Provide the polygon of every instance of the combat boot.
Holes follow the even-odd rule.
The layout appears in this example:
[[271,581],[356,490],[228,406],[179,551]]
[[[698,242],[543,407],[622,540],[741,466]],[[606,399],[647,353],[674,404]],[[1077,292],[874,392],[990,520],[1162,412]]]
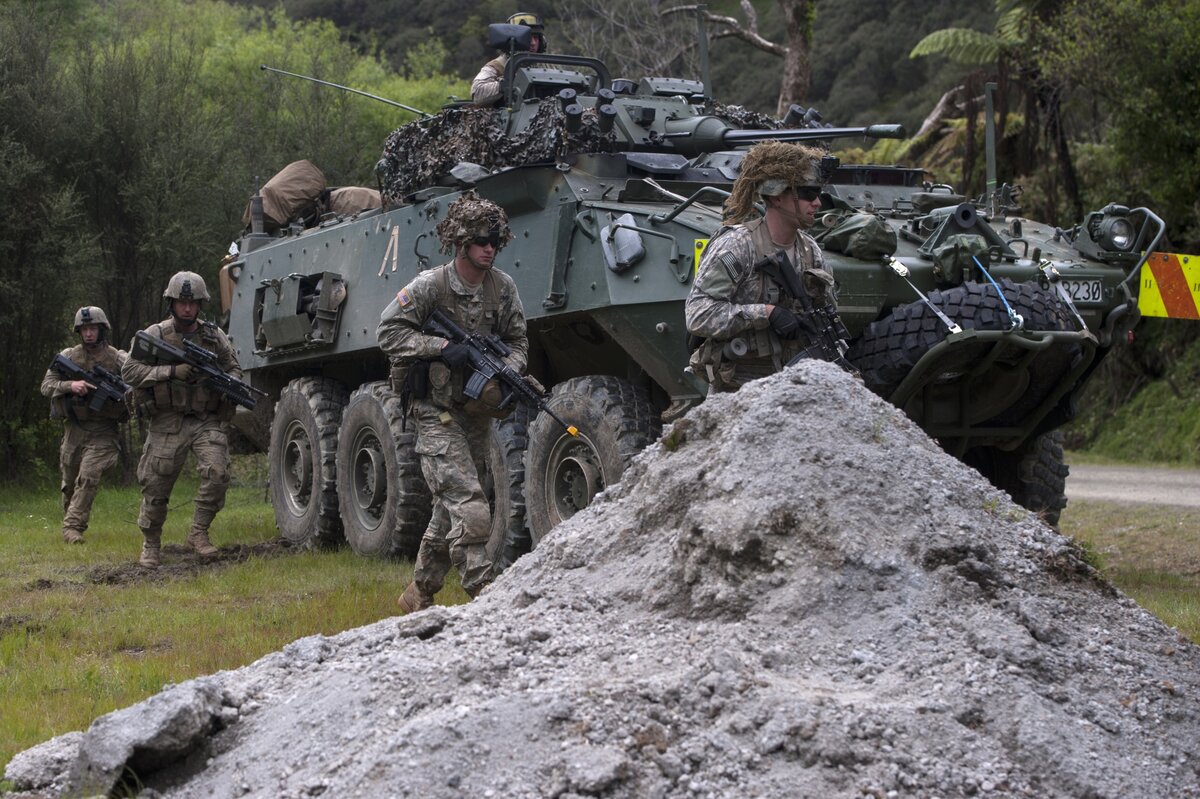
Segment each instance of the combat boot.
[[410,582],[398,600],[398,604],[401,610],[406,614],[413,613],[427,608],[433,605],[433,597],[427,594],[414,582]]
[[71,528],[63,528],[63,540],[69,544],[81,544],[85,542],[81,531]]
[[193,527],[186,540],[187,545],[202,557],[210,557],[218,553],[218,549],[210,542],[207,530]]
[[143,529],[143,535],[144,537],[142,551],[138,561],[140,565],[149,568],[157,568],[160,564],[160,555],[161,531],[155,532],[151,532]]

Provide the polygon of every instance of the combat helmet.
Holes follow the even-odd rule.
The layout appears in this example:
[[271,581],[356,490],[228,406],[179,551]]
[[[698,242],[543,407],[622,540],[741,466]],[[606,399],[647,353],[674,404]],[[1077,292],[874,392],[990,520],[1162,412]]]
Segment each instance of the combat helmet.
[[517,12],[508,18],[507,23],[511,25],[523,25],[531,28],[536,32],[543,32],[544,26],[540,16],[534,13],[526,12]]
[[77,334],[84,325],[92,324],[99,325],[103,331],[111,331],[111,326],[103,310],[96,306],[85,306],[78,309],[74,317],[74,330]]
[[471,190],[464,193],[448,207],[446,217],[437,224],[436,231],[442,245],[442,253],[453,254],[458,247],[465,247],[473,242],[476,238],[495,237],[497,251],[513,239],[513,235],[508,225],[508,217],[504,210],[491,201],[478,196],[475,191]]
[[517,12],[509,17],[507,21],[508,25],[522,25],[530,28],[533,32],[541,41],[540,52],[546,52],[548,48],[548,41],[545,33],[543,20],[539,14],[528,12]]
[[180,299],[200,301],[208,301],[210,297],[202,277],[196,273],[188,271],[181,271],[172,276],[162,296],[171,300]]
[[767,141],[754,146],[741,161],[740,171],[729,198],[725,201],[725,216],[727,224],[741,222],[751,214],[757,197],[777,196],[788,190],[805,187],[819,189],[829,182],[838,160],[828,156],[820,149],[778,141]]

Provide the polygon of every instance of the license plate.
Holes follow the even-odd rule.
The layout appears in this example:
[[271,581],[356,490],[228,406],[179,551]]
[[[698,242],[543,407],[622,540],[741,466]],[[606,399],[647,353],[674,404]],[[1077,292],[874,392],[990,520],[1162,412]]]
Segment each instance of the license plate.
[[1103,300],[1103,290],[1102,281],[1098,278],[1093,279],[1063,279],[1062,284],[1068,295],[1075,304],[1101,304]]

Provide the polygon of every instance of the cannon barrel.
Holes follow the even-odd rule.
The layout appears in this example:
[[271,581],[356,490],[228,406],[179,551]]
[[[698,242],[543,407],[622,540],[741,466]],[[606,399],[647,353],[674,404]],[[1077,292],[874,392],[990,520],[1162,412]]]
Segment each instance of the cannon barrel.
[[721,119],[711,116],[696,116],[666,121],[665,136],[675,149],[689,157],[730,147],[770,140],[793,142],[813,141],[860,136],[871,138],[903,138],[906,134],[902,124],[879,124],[862,127],[833,128],[829,127],[785,129],[736,129]]

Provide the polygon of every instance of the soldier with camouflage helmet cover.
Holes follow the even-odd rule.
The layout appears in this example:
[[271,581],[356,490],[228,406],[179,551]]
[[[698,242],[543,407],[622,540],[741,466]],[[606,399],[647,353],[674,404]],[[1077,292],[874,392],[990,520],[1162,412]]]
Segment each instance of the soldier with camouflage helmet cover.
[[467,346],[421,332],[427,318],[438,307],[466,331],[498,336],[512,351],[506,359],[516,372],[525,372],[528,346],[523,308],[513,279],[493,266],[498,251],[513,238],[504,210],[469,190],[451,205],[436,229],[445,252],[454,256],[452,261],[420,273],[383,311],[377,333],[380,346],[392,363],[392,389],[407,399],[409,417],[417,432],[416,451],[433,500],[433,513],[418,550],[413,579],[398,601],[404,613],[430,607],[452,564],[457,568],[463,588],[473,599],[492,579],[492,567],[485,551],[491,528],[490,506],[482,488],[490,424],[497,413],[485,390],[482,403],[464,397],[463,388],[470,371]]
[[[84,380],[66,380],[53,369],[48,369],[41,384],[41,394],[51,398],[51,417],[64,420],[64,432],[60,450],[61,487],[64,516],[62,535],[66,543],[83,543],[92,505],[103,472],[116,464],[119,458],[119,425],[129,417],[125,403],[106,402],[98,411],[89,407],[89,396],[97,387]],[[87,372],[99,366],[119,374],[128,356],[108,343],[111,327],[103,310],[95,306],[84,306],[75,313],[73,325],[82,342],[59,353]]]
[[[784,253],[794,268],[792,286],[798,285],[807,293],[810,309],[835,316],[835,282],[817,242],[807,232],[821,206],[820,191],[830,176],[823,174],[822,151],[790,143],[770,141],[756,145],[744,157],[730,197],[726,200],[724,225],[707,246],[684,308],[688,332],[704,341],[692,354],[689,367],[716,390],[726,391],[779,370],[811,344],[812,312],[789,291],[776,268],[774,277],[763,270],[764,258]],[[754,205],[760,197],[765,206],[765,215],[756,215]]]
[[[141,360],[135,347],[121,372],[124,380],[132,386],[140,409],[150,417],[149,430],[137,475],[143,493],[138,523],[144,538],[139,562],[145,567],[158,567],[160,559],[161,537],[171,492],[190,452],[195,455],[200,479],[187,545],[204,558],[218,554],[209,537],[209,527],[223,504],[231,475],[226,426],[235,409],[233,404],[199,380],[188,364],[162,364]],[[163,295],[168,301],[170,317],[145,329],[147,333],[180,348],[186,339],[216,354],[219,368],[240,380],[241,371],[228,336],[214,324],[198,318],[202,306],[210,298],[202,277],[194,272],[182,271],[172,276]]]

